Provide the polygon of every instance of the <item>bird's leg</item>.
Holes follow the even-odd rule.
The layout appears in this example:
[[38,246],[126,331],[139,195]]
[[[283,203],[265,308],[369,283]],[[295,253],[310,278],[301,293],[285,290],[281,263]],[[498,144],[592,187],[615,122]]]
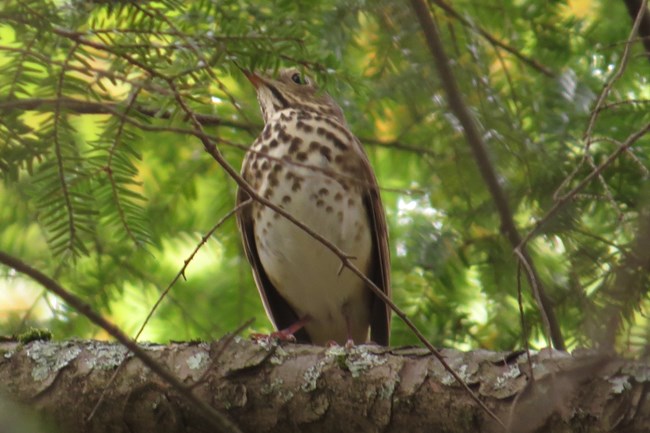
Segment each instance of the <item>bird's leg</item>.
[[295,342],[296,340],[294,334],[304,327],[311,319],[311,316],[307,314],[291,325],[281,330],[275,331],[268,335],[264,334],[258,333],[251,334],[251,339],[257,341],[259,340],[276,339],[283,341]]

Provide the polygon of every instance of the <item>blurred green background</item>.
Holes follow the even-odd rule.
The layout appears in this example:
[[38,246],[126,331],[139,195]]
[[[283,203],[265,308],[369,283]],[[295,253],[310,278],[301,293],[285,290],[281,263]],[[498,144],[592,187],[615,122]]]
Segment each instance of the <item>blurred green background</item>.
[[[6,0],[0,9],[0,249],[24,260],[74,292],[129,334],[134,335],[160,294],[169,285],[206,232],[233,208],[235,183],[203,149],[174,94],[174,89],[201,118],[220,151],[238,171],[245,151],[262,127],[253,89],[232,62],[261,71],[297,65],[315,78],[342,106],[351,128],[365,145],[379,180],[390,226],[394,299],[436,346],[501,350],[522,348],[525,334],[534,348],[547,346],[537,307],[522,277],[526,334],[522,330],[517,299],[517,259],[501,231],[498,214],[455,117],[451,114],[413,11],[402,1],[203,1],[113,2]],[[628,64],[599,110],[588,147],[584,138],[598,95],[620,65],[632,22],[623,1],[462,1],[430,3],[456,77],[484,136],[491,159],[522,234],[527,234],[554,204],[554,192],[566,193],[616,150],[621,141],[650,122],[650,63],[641,43],[632,44]],[[529,243],[531,255],[553,304],[568,348],[595,345],[607,327],[616,325],[618,350],[643,355],[649,336],[647,272],[625,288],[616,285],[615,274],[631,257],[648,180],[648,137],[644,135],[548,221]],[[218,338],[253,317],[255,321],[247,332],[270,332],[232,217],[201,248],[155,314],[140,339],[158,341]],[[106,334],[28,278],[0,266],[0,335],[16,334],[32,326],[51,328],[57,340],[75,337],[107,338]],[[396,317],[393,321],[393,345],[416,344],[415,338]]]

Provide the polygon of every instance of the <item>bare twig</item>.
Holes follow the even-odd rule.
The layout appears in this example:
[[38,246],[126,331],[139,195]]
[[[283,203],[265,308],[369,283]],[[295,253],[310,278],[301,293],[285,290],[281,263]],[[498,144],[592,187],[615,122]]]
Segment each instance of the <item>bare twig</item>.
[[[206,235],[202,236],[200,243],[195,248],[187,259],[185,259],[182,267],[167,287],[159,296],[156,302],[150,310],[147,316],[140,327],[133,340],[137,341],[157,309],[164,299],[181,276],[185,277],[185,270],[198,251],[207,241],[218,228],[242,208],[249,204],[250,200],[239,204],[218,221],[208,232]],[[125,364],[126,354],[123,361],[114,372],[109,381],[104,388],[97,402],[88,416],[86,420],[90,421],[103,401],[106,393],[113,383]]]
[[628,10],[630,17],[635,21],[640,19],[638,30],[639,38],[644,44],[646,55],[650,61],[650,12],[647,8],[645,2],[642,0],[623,0]]
[[153,314],[167,294],[175,284],[179,280],[181,276],[186,280],[185,272],[190,262],[191,262],[198,251],[208,240],[215,232],[220,227],[231,217],[242,209],[250,204],[252,200],[246,200],[236,206],[220,219],[202,238],[190,255],[185,259],[182,267],[167,287],[161,294],[142,324],[135,338],[137,340],[148,323]]
[[[528,279],[531,284],[532,292],[536,302],[539,305],[543,305],[542,303],[538,278],[536,273],[532,267],[529,256],[522,251],[519,247],[515,247],[514,250],[515,255],[519,258],[519,264],[524,266]],[[544,328],[547,330],[551,330],[551,325],[549,322],[548,317],[544,314],[542,314],[541,317],[544,324]]]
[[97,313],[85,302],[64,288],[49,277],[18,259],[0,250],[0,262],[28,276],[38,282],[49,291],[55,294],[76,310],[116,339],[128,349],[144,364],[164,380],[193,405],[218,431],[230,433],[241,433],[240,428],[225,415],[196,397],[187,386],[180,381],[177,377],[161,366],[140,347],[117,327]]
[[[590,161],[593,169],[593,161],[589,154],[591,145],[593,142],[592,133],[599,115],[603,108],[605,99],[607,98],[615,83],[623,74],[627,66],[631,46],[641,21],[642,13],[639,13],[635,21],[631,31],[626,41],[620,63],[616,71],[604,85],[591,112],[591,115],[586,129],[583,135],[584,145],[584,154],[581,160],[576,165],[572,171],[560,184],[552,196],[556,201],[563,189],[571,182],[581,169],[585,162]],[[642,0],[644,9],[648,0]]]
[[522,339],[527,358],[527,361],[530,372],[531,381],[535,381],[530,350],[528,338],[528,330],[525,318],[521,282],[521,270],[523,261],[519,261],[517,269],[517,294],[518,306],[520,314],[520,321],[522,329]]
[[[61,97],[56,99],[44,98],[18,99],[0,101],[0,112],[15,110],[46,110],[58,104],[60,106],[79,114],[107,114],[114,113],[116,109],[122,106],[124,102],[106,102],[84,101],[72,98]],[[250,132],[259,130],[262,126],[257,124],[227,119],[220,117],[209,115],[196,114],[197,118],[205,125],[231,127]],[[168,111],[162,111],[141,106],[136,105],[132,108],[141,114],[154,118],[171,119],[172,113]]]
[[[600,350],[604,352],[613,352],[617,333],[621,325],[622,320],[629,316],[630,307],[626,307],[626,302],[630,305],[639,305],[643,297],[647,297],[648,290],[647,281],[647,276],[650,271],[650,229],[650,207],[647,193],[638,209],[638,224],[631,250],[628,254],[624,255],[620,264],[616,267],[612,284],[605,287],[605,293],[609,297],[609,301],[604,309],[602,321],[606,326],[598,341]],[[621,314],[624,310],[627,314]]]
[[[63,97],[59,100],[51,98],[40,98],[0,100],[0,112],[15,110],[49,110],[57,104],[79,114],[115,114],[117,109],[122,106],[123,102],[106,102],[84,101],[72,98]],[[261,124],[239,121],[211,115],[194,113],[203,126],[215,126],[230,127],[246,131],[252,134],[262,128]],[[407,151],[418,154],[424,154],[435,157],[435,152],[430,149],[405,143],[398,140],[385,141],[372,137],[359,137],[360,141],[367,145]],[[138,113],[154,118],[169,119],[174,115],[168,111],[162,111],[141,106],[133,106]],[[137,83],[129,83],[135,85]],[[139,86],[145,88],[147,86]]]
[[600,105],[599,111],[603,111],[620,107],[650,104],[650,99],[626,99],[619,101]]
[[[626,148],[625,152],[628,157],[632,159],[638,167],[642,174],[644,179],[650,178],[650,171],[633,151],[631,148]],[[620,142],[616,140],[609,137],[604,136],[602,137],[593,138],[592,143],[601,142],[605,142],[614,144],[618,146],[620,145]],[[600,199],[597,195],[595,199]],[[618,219],[622,219],[620,215]],[[595,168],[592,164],[592,168],[596,169]],[[599,178],[603,178],[600,175]]]
[[624,73],[628,63],[630,53],[631,41],[637,33],[643,18],[647,5],[647,0],[642,0],[639,10],[629,35],[628,37],[628,41],[625,45],[619,65],[616,71],[604,86],[598,98],[594,107],[586,130],[584,134],[585,146],[587,151],[591,143],[592,132],[601,109],[601,107],[612,89],[614,84]]

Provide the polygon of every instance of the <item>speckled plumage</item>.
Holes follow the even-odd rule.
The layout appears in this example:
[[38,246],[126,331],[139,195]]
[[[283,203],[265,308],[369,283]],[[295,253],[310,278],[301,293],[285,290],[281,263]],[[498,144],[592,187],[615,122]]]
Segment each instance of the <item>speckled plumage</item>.
[[[255,85],[266,126],[247,154],[242,167],[242,176],[260,195],[281,207],[354,258],[354,264],[389,295],[389,259],[386,224],[376,180],[362,146],[348,129],[341,110],[331,98],[300,77],[295,69],[281,71],[279,79],[273,80],[247,72],[248,79]],[[248,259],[251,263],[256,283],[268,314],[277,329],[283,329],[308,316],[304,329],[295,334],[299,341],[322,344],[332,340],[342,344],[350,338],[357,343],[367,342],[369,338],[380,344],[388,345],[390,316],[389,311],[360,278],[347,269],[340,270],[341,262],[333,252],[294,224],[271,209],[256,202],[239,212],[238,221]],[[241,188],[237,195],[239,203],[249,198]]]

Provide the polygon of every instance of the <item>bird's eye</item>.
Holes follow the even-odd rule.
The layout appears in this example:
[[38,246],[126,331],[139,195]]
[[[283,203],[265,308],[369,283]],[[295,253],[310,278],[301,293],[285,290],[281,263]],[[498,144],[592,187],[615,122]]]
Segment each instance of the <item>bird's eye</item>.
[[297,84],[305,84],[301,77],[299,73],[294,73],[291,77],[292,81],[296,83]]

